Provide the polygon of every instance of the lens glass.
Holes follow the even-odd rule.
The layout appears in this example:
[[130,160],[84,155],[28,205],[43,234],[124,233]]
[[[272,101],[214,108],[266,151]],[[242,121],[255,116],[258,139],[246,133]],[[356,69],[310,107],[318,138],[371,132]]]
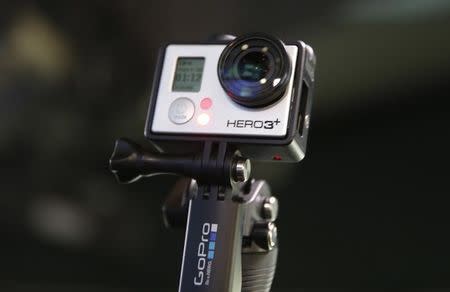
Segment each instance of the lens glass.
[[238,74],[241,79],[250,82],[260,82],[264,78],[265,78],[270,68],[270,61],[267,55],[262,52],[258,52],[250,52],[246,54],[241,58],[237,64]]
[[285,91],[290,75],[290,61],[283,44],[279,40],[263,35],[252,35],[242,37],[237,39],[225,48],[219,61],[218,72],[220,82],[228,95],[236,102],[242,105],[250,107],[262,107],[279,100]]

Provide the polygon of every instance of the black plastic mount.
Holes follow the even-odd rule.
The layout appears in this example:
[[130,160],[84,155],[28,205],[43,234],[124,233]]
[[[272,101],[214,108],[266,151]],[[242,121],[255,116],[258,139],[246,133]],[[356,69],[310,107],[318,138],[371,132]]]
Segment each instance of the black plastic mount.
[[[223,201],[198,197],[190,200],[185,200],[193,190],[192,186],[193,182],[181,179],[177,187],[179,191],[173,192],[163,207],[163,211],[166,223],[170,223],[170,227],[187,227],[180,282],[179,292],[195,291],[208,292],[269,292],[275,275],[278,251],[277,232],[274,222],[278,212],[278,204],[276,198],[271,195],[270,189],[265,181],[257,180],[251,180],[239,191],[242,201],[230,200],[228,195]],[[197,268],[203,266],[200,254],[206,255],[200,246],[204,235],[202,231],[205,224],[217,225],[215,239],[215,254],[213,260],[207,259],[205,264],[209,268],[205,270]],[[202,283],[198,287],[192,279]],[[205,244],[209,244],[208,239]]]
[[[214,185],[224,187],[233,187],[235,184],[231,177],[231,170],[236,158],[241,157],[239,152],[228,147],[226,142],[221,142],[216,143],[210,142],[205,142],[203,152],[190,155],[177,155],[161,153],[156,150],[150,151],[144,149],[139,145],[128,139],[122,137],[116,141],[113,153],[110,159],[110,169],[120,183],[131,183],[142,177],[145,177],[162,174],[176,174],[192,178],[196,180],[200,186]],[[214,188],[207,193],[213,195],[218,195],[218,189]]]
[[[202,152],[192,155],[172,155],[146,150],[130,140],[122,138],[117,140],[110,162],[111,171],[121,183],[132,183],[141,177],[162,174],[179,174],[190,178],[184,180],[184,185],[188,187],[182,196],[176,195],[170,199],[181,208],[164,207],[166,225],[186,226],[186,232],[180,281],[179,292],[229,292],[252,291],[269,291],[275,271],[277,255],[276,232],[273,222],[276,218],[274,214],[265,215],[264,211],[271,198],[270,190],[265,182],[251,180],[248,176],[245,182],[237,182],[233,176],[237,159],[243,159],[238,150],[223,142],[205,142]],[[270,212],[277,212],[277,208],[272,208]]]

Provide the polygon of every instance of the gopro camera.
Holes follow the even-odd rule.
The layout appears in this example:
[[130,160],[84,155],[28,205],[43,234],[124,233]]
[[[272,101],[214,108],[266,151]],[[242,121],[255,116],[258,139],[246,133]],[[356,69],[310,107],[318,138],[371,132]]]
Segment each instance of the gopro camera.
[[[246,157],[256,160],[264,160],[298,162],[305,157],[314,82],[315,56],[311,47],[300,41],[286,43],[274,37],[256,32],[229,40],[223,40],[201,43],[170,43],[161,48],[158,60],[149,107],[145,131],[145,136],[163,150],[182,152],[188,149],[188,145],[195,147],[206,141],[222,141],[235,144]],[[182,146],[178,141],[184,141]]]

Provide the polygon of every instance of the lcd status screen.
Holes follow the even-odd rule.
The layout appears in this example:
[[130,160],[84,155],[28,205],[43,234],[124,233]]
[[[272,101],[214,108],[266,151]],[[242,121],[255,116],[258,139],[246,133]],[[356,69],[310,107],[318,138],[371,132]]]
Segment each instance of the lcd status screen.
[[172,91],[193,92],[199,92],[201,84],[204,66],[205,59],[196,57],[195,58],[189,57],[180,57],[177,61],[175,73],[173,82]]

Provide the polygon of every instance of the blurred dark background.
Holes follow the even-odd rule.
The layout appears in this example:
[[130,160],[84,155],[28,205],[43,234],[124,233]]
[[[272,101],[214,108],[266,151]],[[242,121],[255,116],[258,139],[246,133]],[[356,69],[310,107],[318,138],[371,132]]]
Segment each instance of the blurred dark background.
[[447,103],[450,87],[450,2],[445,0],[247,1],[92,1],[0,1],[0,290],[5,291],[176,291],[182,252],[183,231],[164,230],[160,211],[161,205],[176,177],[150,178],[131,185],[118,185],[106,167],[116,137],[127,136],[143,143],[143,130],[157,50],[161,43],[171,41],[201,41],[215,33],[269,32],[286,40],[302,39],[314,48],[318,57],[316,90],[307,158],[299,165],[256,165],[256,177],[268,179],[281,204],[279,223],[281,250],[274,291],[298,291],[303,287],[450,287],[449,189],[448,184],[449,117]]

